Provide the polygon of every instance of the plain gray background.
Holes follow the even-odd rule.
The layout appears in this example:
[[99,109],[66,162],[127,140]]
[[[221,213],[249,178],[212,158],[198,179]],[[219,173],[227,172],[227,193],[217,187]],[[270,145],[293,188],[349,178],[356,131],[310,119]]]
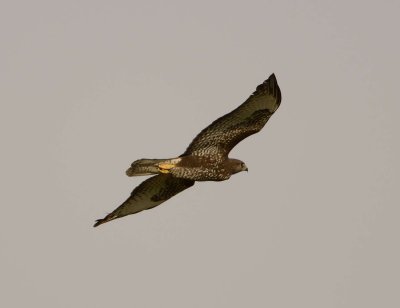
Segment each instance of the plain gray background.
[[[399,97],[399,1],[26,1],[3,1],[0,10],[0,56],[1,142],[0,307],[399,307],[400,267],[399,230]],[[273,71],[276,75],[284,97],[281,107],[261,132],[238,145],[230,155],[245,161],[251,171],[236,175],[223,183],[200,183],[155,209],[121,219],[94,229],[93,222],[116,208],[144,178],[129,178],[123,173],[134,159],[171,157],[181,154],[195,135],[209,123],[241,104]]]

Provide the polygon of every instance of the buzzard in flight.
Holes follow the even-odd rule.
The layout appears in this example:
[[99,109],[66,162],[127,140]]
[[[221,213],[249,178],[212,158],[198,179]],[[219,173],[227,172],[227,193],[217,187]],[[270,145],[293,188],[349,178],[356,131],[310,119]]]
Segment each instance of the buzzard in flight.
[[155,207],[177,194],[190,187],[197,181],[221,181],[229,179],[232,174],[248,170],[244,162],[228,157],[229,152],[242,140],[249,136],[258,132],[262,129],[272,115],[279,107],[281,100],[281,93],[275,76],[273,73],[269,78],[256,88],[255,92],[242,104],[234,110],[216,120],[197,135],[183,154],[176,158],[168,159],[142,159],[134,161],[126,172],[127,176],[156,175],[146,180],[134,189],[129,198],[121,205],[102,219],[97,220],[94,227],[115,219]]

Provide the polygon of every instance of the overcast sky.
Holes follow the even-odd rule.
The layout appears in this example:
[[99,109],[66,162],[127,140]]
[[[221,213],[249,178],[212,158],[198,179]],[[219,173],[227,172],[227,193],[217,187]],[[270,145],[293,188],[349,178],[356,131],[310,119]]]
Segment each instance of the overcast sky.
[[[304,307],[400,307],[399,181],[400,133],[399,116],[400,26],[399,1],[12,1],[2,0],[0,7],[0,126],[1,142],[0,307]],[[134,159],[174,157],[182,153],[195,135],[215,119],[237,107],[274,71],[284,97],[281,106],[261,132],[243,141],[231,152],[231,156],[246,162],[250,172],[236,174],[228,181],[199,183],[157,208],[111,222],[95,229],[92,223],[118,206],[144,178],[127,178],[124,172]]]

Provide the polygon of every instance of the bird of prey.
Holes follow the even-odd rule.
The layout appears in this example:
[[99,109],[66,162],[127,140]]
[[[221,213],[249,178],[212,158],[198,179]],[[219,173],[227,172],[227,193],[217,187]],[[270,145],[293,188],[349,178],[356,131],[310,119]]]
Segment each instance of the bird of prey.
[[167,159],[141,159],[134,161],[126,172],[127,176],[156,175],[143,182],[133,190],[129,198],[113,211],[102,219],[97,220],[94,227],[118,218],[156,207],[175,195],[192,186],[197,181],[221,181],[229,179],[231,175],[243,171],[248,171],[246,164],[240,160],[227,157],[229,152],[243,139],[260,131],[278,108],[281,101],[281,93],[275,75],[273,74],[257,87],[255,92],[242,104],[231,112],[219,118],[199,133],[190,144],[184,153],[178,157]]

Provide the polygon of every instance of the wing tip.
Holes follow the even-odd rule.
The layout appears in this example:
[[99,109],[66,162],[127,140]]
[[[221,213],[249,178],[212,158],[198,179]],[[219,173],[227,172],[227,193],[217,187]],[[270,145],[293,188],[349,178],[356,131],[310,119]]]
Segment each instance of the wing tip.
[[257,85],[256,91],[252,94],[255,95],[265,93],[271,94],[276,100],[276,107],[274,110],[275,112],[278,107],[279,107],[282,98],[280,88],[277,81],[276,77],[274,73],[272,73],[263,83],[258,86]]
[[95,225],[94,223],[93,227],[97,227],[105,222],[103,222],[103,219],[102,219],[98,219],[97,221],[96,219]]
[[98,227],[100,225],[110,221],[117,218],[117,216],[112,214],[112,213],[109,214],[105,216],[105,217],[101,219],[97,219],[94,225],[92,226],[94,227]]
[[267,85],[268,89],[269,92],[276,98],[278,106],[281,102],[282,97],[281,94],[280,88],[277,81],[275,73],[272,73],[269,77],[264,83]]

